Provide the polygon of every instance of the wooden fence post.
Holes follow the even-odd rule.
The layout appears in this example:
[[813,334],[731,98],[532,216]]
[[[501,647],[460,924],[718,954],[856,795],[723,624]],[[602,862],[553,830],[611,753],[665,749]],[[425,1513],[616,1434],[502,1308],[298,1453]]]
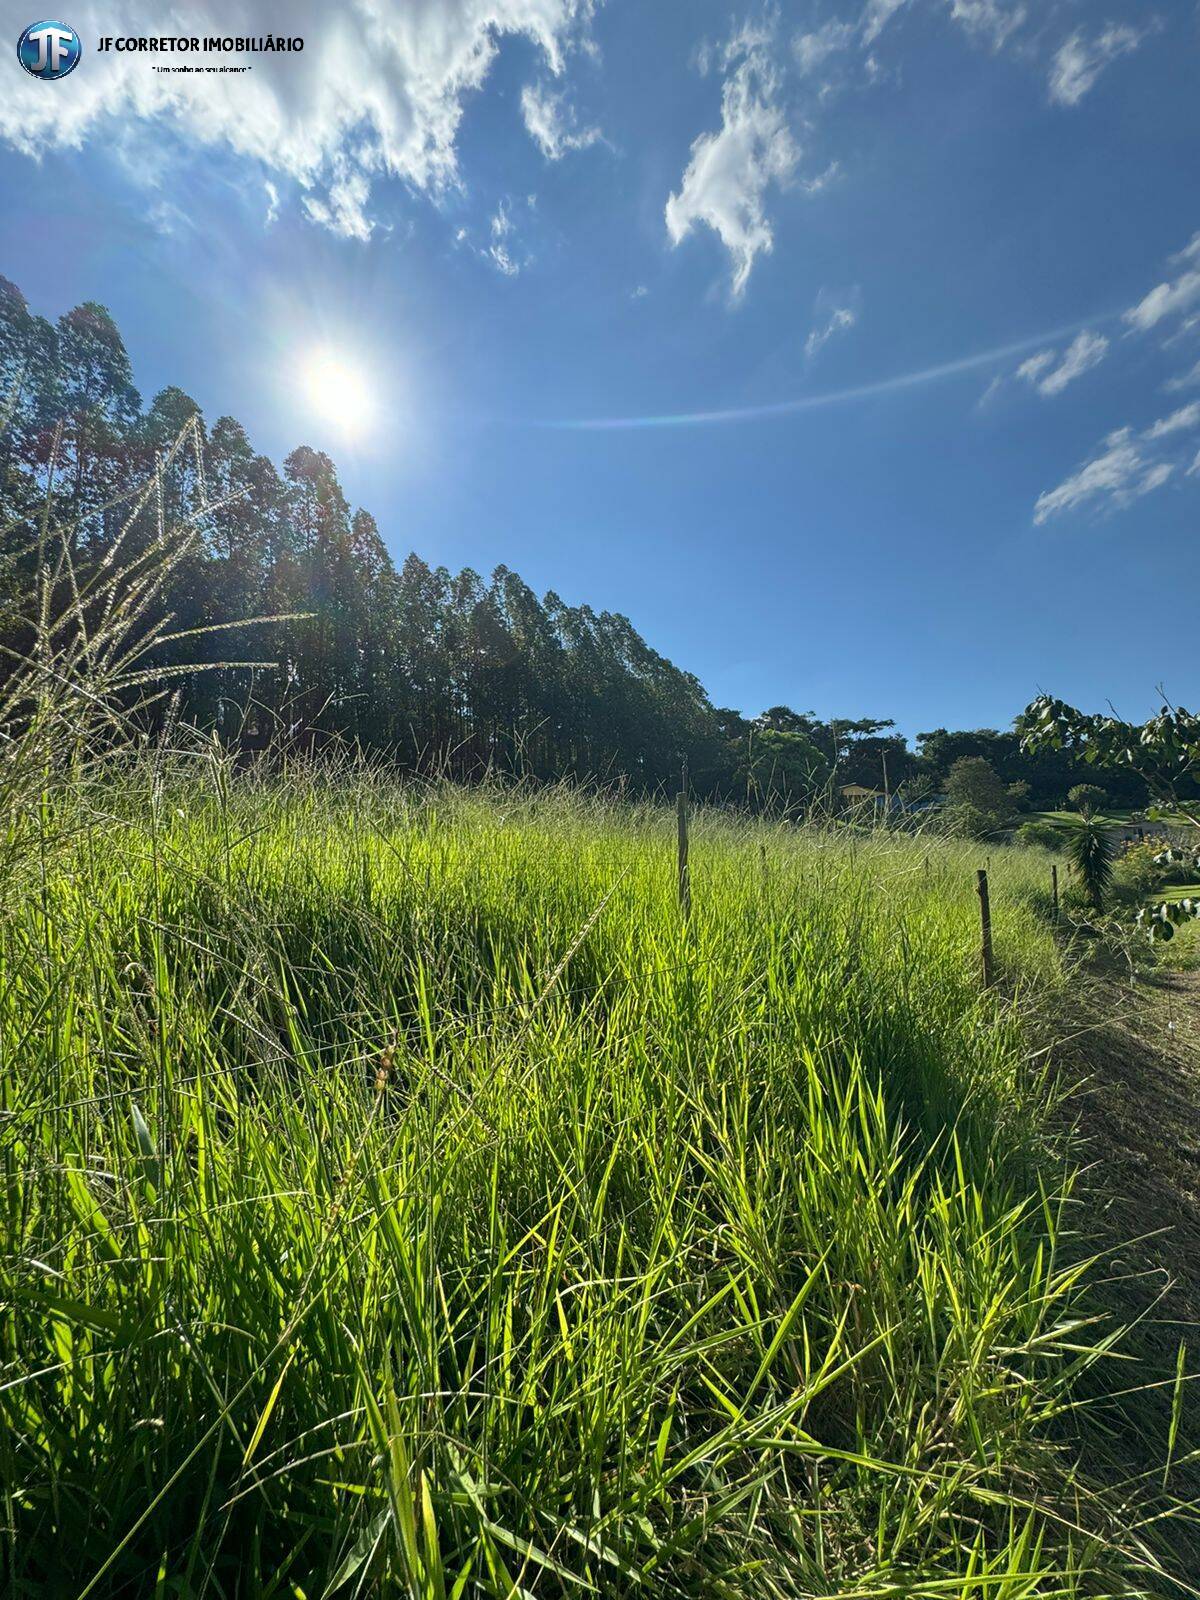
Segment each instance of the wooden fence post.
[[993,958],[988,880],[988,875],[986,869],[977,869],[977,888],[980,904],[981,926],[981,957],[983,986],[985,990],[990,989],[993,982]]
[[681,786],[677,795],[677,857],[679,905],[686,919],[690,914],[691,902],[688,825],[687,771],[685,766],[682,773]]
[[1058,870],[1057,863],[1052,863],[1051,872],[1053,920],[1056,925],[1059,920],[1059,899]]

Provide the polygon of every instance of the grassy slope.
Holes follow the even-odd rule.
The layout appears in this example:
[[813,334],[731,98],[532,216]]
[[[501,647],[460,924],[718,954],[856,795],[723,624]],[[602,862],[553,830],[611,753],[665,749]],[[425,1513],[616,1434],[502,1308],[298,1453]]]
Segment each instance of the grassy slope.
[[[1080,814],[1072,810],[1031,811],[1021,819],[1049,822],[1056,825],[1077,825],[1080,821]],[[1132,825],[1133,811],[1107,810],[1095,814],[1095,820],[1103,825],[1126,827]],[[1157,824],[1146,824],[1147,831],[1151,832]]]
[[[1069,809],[1034,811],[1027,814],[1030,819],[1055,823],[1079,823],[1080,815],[1077,811]],[[1096,814],[1096,820],[1102,823],[1121,825],[1127,825],[1133,816],[1132,811],[1106,810]]]
[[[1070,1394],[1105,1332],[1086,1325],[1069,1188],[1040,1147],[1040,1103],[1020,1008],[977,996],[976,846],[809,834],[701,817],[693,839],[694,917],[686,930],[675,907],[671,817],[572,798],[406,792],[369,779],[255,790],[216,770],[158,788],[133,779],[23,896],[0,931],[1,1171],[5,1212],[0,1450],[6,1594],[372,1594],[1025,1595],[1156,1592],[1128,1586],[1136,1520],[1072,1483]],[[1051,995],[1063,976],[1044,922],[1040,856],[990,850],[995,942],[1006,993]]]
[[[1046,821],[1057,824],[1066,823],[1076,823],[1080,820],[1079,813],[1073,810],[1052,810],[1048,811],[1034,811],[1027,814],[1024,820]],[[1163,827],[1185,828],[1190,826],[1189,819],[1177,813],[1168,811],[1162,813],[1152,822],[1146,822],[1144,826],[1148,835]],[[1133,826],[1134,810],[1108,809],[1096,814],[1096,820],[1103,824],[1122,827]]]

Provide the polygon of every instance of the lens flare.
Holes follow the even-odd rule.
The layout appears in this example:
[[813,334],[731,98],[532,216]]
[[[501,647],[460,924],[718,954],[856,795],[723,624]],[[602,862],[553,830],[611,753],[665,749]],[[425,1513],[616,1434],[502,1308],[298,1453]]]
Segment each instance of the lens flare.
[[333,350],[318,350],[306,358],[301,369],[302,390],[312,411],[347,437],[359,435],[367,429],[374,415],[375,405],[371,386],[364,372],[352,360]]

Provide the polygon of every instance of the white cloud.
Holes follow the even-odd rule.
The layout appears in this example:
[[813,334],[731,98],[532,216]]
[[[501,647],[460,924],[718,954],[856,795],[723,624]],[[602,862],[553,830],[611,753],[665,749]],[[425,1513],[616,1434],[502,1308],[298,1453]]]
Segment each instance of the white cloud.
[[1056,488],[1039,496],[1034,509],[1034,523],[1041,526],[1051,517],[1100,497],[1109,497],[1118,505],[1126,504],[1144,491],[1147,463],[1129,428],[1124,428],[1109,436],[1101,453],[1086,464]]
[[364,171],[354,169],[343,157],[337,156],[332,163],[332,171],[325,184],[326,199],[308,195],[303,202],[304,210],[309,217],[342,237],[367,241],[377,224],[365,214],[370,192],[370,180]]
[[765,10],[759,22],[751,22],[748,18],[722,43],[715,43],[706,37],[701,39],[693,52],[692,63],[703,77],[715,68],[727,69],[743,57],[765,50],[772,43],[778,16]]
[[817,297],[814,313],[814,323],[805,343],[805,354],[810,360],[834,335],[851,330],[857,322],[861,306],[861,292],[857,286],[849,291],[830,291],[822,288]]
[[507,201],[502,200],[490,222],[490,234],[491,242],[485,253],[498,270],[507,276],[516,276],[527,262],[518,261],[513,254],[513,225]]
[[1187,470],[1187,476],[1193,476],[1200,475],[1200,451],[1198,451],[1191,465]]
[[1017,368],[1016,376],[1030,384],[1044,397],[1054,396],[1062,392],[1072,381],[1100,363],[1104,359],[1109,347],[1108,338],[1084,329],[1060,355],[1051,349],[1041,352],[1029,358]]
[[772,45],[776,18],[769,12],[765,12],[760,22],[752,22],[748,19],[732,33],[723,46],[714,53],[721,66],[727,70],[743,59],[762,55]]
[[[951,17],[973,34],[990,37],[994,48],[999,49],[1024,21],[1027,13],[1022,0],[948,0]],[[860,23],[864,45],[871,46],[893,18],[909,0],[867,0]]]
[[1006,380],[1003,375],[998,374],[991,379],[987,387],[980,396],[976,404],[977,410],[982,410],[989,406],[998,393],[1003,389]]
[[192,231],[194,226],[189,215],[171,200],[161,199],[148,206],[147,215],[148,219],[159,232],[169,237],[178,237]]
[[1151,467],[1144,475],[1138,488],[1138,496],[1147,494],[1162,486],[1173,474],[1175,467],[1173,463],[1160,463]]
[[861,25],[863,40],[866,45],[872,44],[886,27],[896,13],[906,5],[907,0],[867,0],[862,16]]
[[1146,439],[1153,441],[1185,431],[1189,431],[1200,425],[1200,400],[1184,406],[1165,418],[1155,423],[1146,433]]
[[989,38],[994,50],[1000,50],[1010,37],[1025,21],[1027,13],[1024,5],[1006,0],[951,0],[951,15],[972,33]]
[[562,91],[554,91],[540,83],[524,87],[521,97],[522,116],[527,130],[548,160],[556,161],[569,151],[587,148],[603,138],[598,127],[578,127],[575,111],[566,101]]
[[[35,157],[50,148],[78,149],[94,138],[109,139],[131,123],[168,128],[187,142],[260,163],[263,174],[293,179],[307,191],[307,214],[341,234],[364,239],[375,225],[367,214],[373,181],[382,176],[398,177],[421,192],[436,192],[458,182],[456,142],[464,100],[485,81],[503,35],[522,35],[539,47],[552,74],[562,72],[565,53],[591,13],[593,0],[406,0],[405,5],[380,6],[376,0],[346,0],[336,7],[313,0],[293,0],[287,11],[286,32],[305,39],[304,52],[254,56],[248,74],[158,73],[149,58],[95,52],[64,94],[46,92],[46,85],[17,73],[0,98],[0,139]],[[185,15],[188,35],[243,35],[251,31],[242,0],[195,0]],[[165,32],[166,15],[157,0],[127,0],[117,30],[124,36]],[[78,0],[70,21],[86,38],[113,30],[112,11],[98,0]]]
[[[857,42],[861,50],[861,63],[867,82],[874,85],[890,74],[873,48],[897,15],[910,6],[910,0],[864,0],[856,22],[831,19],[811,31],[797,34],[791,45],[800,76],[814,75],[832,56]],[[1028,19],[1029,8],[1025,0],[937,0],[937,9],[975,37],[989,44],[994,51],[1000,51]],[[822,99],[835,91],[835,84],[825,83],[821,89]]]
[[478,244],[467,226],[458,226],[454,236],[455,244],[465,249],[506,277],[515,277],[534,263],[534,254],[522,242],[517,218],[525,228],[536,214],[536,195],[529,195],[514,203],[510,197],[502,197],[488,220],[486,234]]
[[800,187],[807,196],[814,196],[820,193],[839,178],[842,172],[841,163],[837,160],[832,160],[824,170],[809,177],[803,177],[798,180]]
[[1045,350],[1030,357],[1017,368],[1016,376],[1032,384],[1036,384],[1044,373],[1053,366],[1056,357],[1054,350]]
[[725,80],[722,95],[722,125],[718,132],[701,134],[693,143],[679,191],[668,196],[664,217],[672,245],[678,245],[699,222],[714,230],[728,251],[732,262],[731,290],[735,298],[742,294],[757,255],[773,248],[773,231],[762,202],[769,185],[786,183],[799,160],[799,151],[778,101],[779,83],[764,49],[756,43]]
[[1173,333],[1164,340],[1164,348],[1169,348],[1173,345],[1183,340],[1200,329],[1200,312],[1195,312],[1190,315],[1185,316]]
[[1081,28],[1063,43],[1053,58],[1049,83],[1051,99],[1066,106],[1076,106],[1091,89],[1106,66],[1119,57],[1135,49],[1144,36],[1128,25],[1109,24],[1090,43]]
[[1178,375],[1167,381],[1164,387],[1169,392],[1175,392],[1200,386],[1200,360],[1198,359],[1189,371]]
[[1183,251],[1171,258],[1173,265],[1181,265],[1185,269],[1174,278],[1160,283],[1145,296],[1142,301],[1125,313],[1124,319],[1136,332],[1146,332],[1168,317],[1188,309],[1200,299],[1200,232],[1197,232]]
[[1034,509],[1034,523],[1041,526],[1051,517],[1093,502],[1106,501],[1115,508],[1125,506],[1163,486],[1175,473],[1179,459],[1170,459],[1161,442],[1200,428],[1200,402],[1195,402],[1152,424],[1139,435],[1127,426],[1107,436],[1099,453],[1056,488],[1039,496]]
[[811,75],[834,54],[848,48],[857,32],[853,24],[830,20],[815,31],[797,36],[793,42],[793,50],[799,72],[805,76]]

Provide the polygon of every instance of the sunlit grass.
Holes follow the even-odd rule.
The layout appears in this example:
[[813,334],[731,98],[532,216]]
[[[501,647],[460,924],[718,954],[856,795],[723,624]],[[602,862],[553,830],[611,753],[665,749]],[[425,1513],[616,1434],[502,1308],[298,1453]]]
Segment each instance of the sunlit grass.
[[1136,1495],[1103,1496],[1075,1466],[1071,1404],[1081,1373],[1103,1358],[1112,1329],[1092,1322],[1070,1176],[1042,1137],[1047,1090],[1029,1021],[1064,981],[1038,852],[989,850],[998,991],[980,995],[975,846],[698,816],[692,838],[693,917],[678,913],[670,813],[575,795],[405,787],[369,773],[237,780],[217,756],[164,772],[150,763],[54,803],[54,856],[27,855],[0,938],[0,1153],[4,1225],[0,1463],[5,1591],[17,1595],[940,1595],[1005,1597],[1147,1592]]

